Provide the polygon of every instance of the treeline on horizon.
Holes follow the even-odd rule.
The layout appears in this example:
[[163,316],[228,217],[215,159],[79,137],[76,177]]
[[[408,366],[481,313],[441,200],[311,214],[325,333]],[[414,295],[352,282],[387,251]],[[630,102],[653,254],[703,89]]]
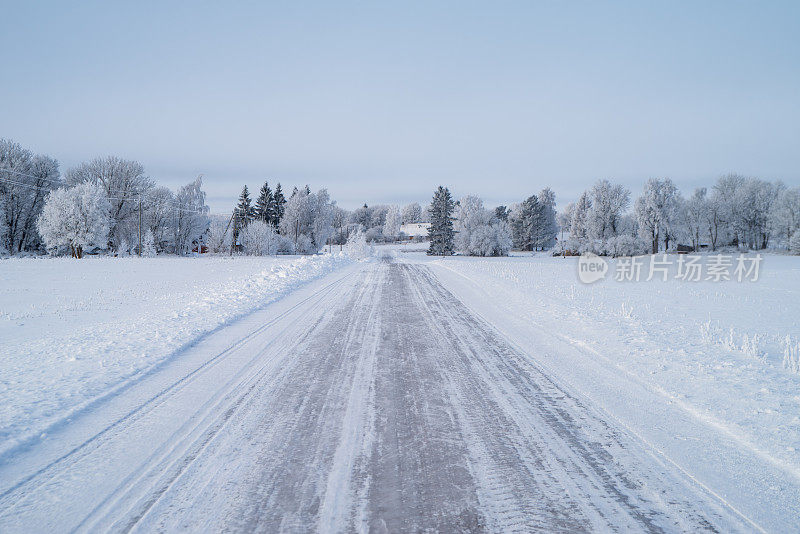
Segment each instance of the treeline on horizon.
[[235,253],[259,255],[316,253],[326,246],[342,246],[351,238],[371,242],[391,242],[406,238],[401,226],[408,223],[429,223],[430,254],[507,255],[511,249],[526,251],[554,250],[558,254],[598,253],[602,255],[625,256],[676,250],[716,250],[727,247],[754,249],[787,249],[800,254],[800,188],[733,174],[721,176],[711,188],[700,188],[685,198],[670,179],[648,179],[641,194],[632,202],[629,188],[602,179],[558,213],[555,194],[549,187],[513,205],[485,208],[481,199],[473,195],[454,200],[446,187],[437,188],[429,205],[366,205],[351,211],[338,207],[324,188],[315,192],[307,185],[286,194],[280,183],[261,185],[255,200],[245,185],[230,216],[209,215],[200,177],[175,191],[156,184],[140,163],[111,156],[82,163],[61,174],[57,160],[31,152],[11,140],[0,139],[0,255],[43,254],[82,256],[84,252],[123,255],[187,254],[193,252]]

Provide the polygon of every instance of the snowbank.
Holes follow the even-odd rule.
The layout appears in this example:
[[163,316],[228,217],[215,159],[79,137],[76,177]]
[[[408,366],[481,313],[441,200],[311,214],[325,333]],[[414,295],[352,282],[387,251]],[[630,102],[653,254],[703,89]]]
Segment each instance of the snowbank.
[[277,299],[302,284],[322,276],[352,261],[346,256],[339,254],[306,257],[88,258],[81,261],[63,258],[0,260],[0,446],[0,456],[90,403],[172,356],[203,335]]

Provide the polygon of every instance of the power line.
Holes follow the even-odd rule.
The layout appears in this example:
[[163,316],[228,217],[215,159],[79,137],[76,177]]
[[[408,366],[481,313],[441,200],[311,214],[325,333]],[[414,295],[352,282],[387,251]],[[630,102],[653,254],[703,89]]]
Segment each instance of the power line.
[[[7,168],[0,168],[0,173],[5,172],[11,173],[39,180],[45,181],[62,186],[68,185],[62,180],[56,180],[42,177]],[[110,194],[122,194],[126,196],[122,197],[115,197],[109,196],[106,198],[123,201],[128,200],[134,200],[139,197],[143,193],[135,193],[117,189],[107,189],[106,192]],[[172,201],[167,201],[168,204],[181,207],[185,205]],[[32,188],[32,186],[18,182],[9,181],[9,183],[14,183]],[[201,209],[197,206],[193,206],[193,209]]]
[[[34,190],[49,192],[53,190],[52,188],[46,188],[17,181],[6,178],[0,177],[0,182],[12,184]],[[187,208],[184,204],[177,203],[173,201],[167,201],[166,203],[172,208],[182,211],[192,213],[204,213],[204,209],[197,206]],[[124,197],[106,196],[106,198],[110,200],[129,201],[135,201],[142,194],[132,194],[134,195]],[[16,173],[34,178],[38,178],[31,175],[27,175],[23,173]],[[0,172],[4,172],[7,170],[3,168]]]

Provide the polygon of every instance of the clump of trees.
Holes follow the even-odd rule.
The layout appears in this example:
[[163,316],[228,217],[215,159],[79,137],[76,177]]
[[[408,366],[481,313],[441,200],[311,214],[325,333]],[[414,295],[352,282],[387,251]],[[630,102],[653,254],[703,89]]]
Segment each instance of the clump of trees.
[[125,256],[131,252],[151,254],[165,252],[183,254],[202,246],[208,226],[208,215],[201,177],[174,192],[165,187],[158,187],[146,173],[140,163],[112,156],[89,161],[67,170],[62,179],[57,161],[51,157],[36,155],[11,140],[0,140],[0,252],[11,254],[49,252],[53,254],[69,253],[79,259],[89,248]]
[[455,209],[455,232],[454,247],[456,251],[462,254],[478,256],[503,256],[507,255],[513,244],[511,229],[506,221],[498,218],[496,212],[484,208],[482,200],[475,196],[467,196],[460,199]]
[[670,178],[648,180],[629,214],[630,190],[603,180],[581,195],[578,201],[567,206],[560,216],[562,223],[569,226],[569,237],[561,246],[573,252],[592,252],[611,255],[631,255],[673,250],[680,245],[692,250],[708,249],[715,251],[723,247],[731,247],[760,250],[770,247],[791,249],[792,240],[800,227],[800,188],[788,188],[780,182],[773,183],[756,178],[730,174],[719,178],[711,189],[699,188],[685,199]]
[[555,195],[550,188],[546,188],[538,195],[532,195],[519,204],[512,207],[506,216],[511,226],[513,243],[515,248],[526,251],[546,250],[552,248],[555,244],[558,231],[555,206]]
[[327,244],[333,243],[337,227],[342,225],[341,213],[324,188],[313,194],[308,186],[299,190],[295,187],[288,200],[283,196],[281,184],[277,184],[274,193],[266,182],[261,188],[254,205],[245,185],[232,215],[227,223],[219,219],[212,222],[209,233],[212,252],[223,252],[227,249],[253,255],[294,254],[316,254]]

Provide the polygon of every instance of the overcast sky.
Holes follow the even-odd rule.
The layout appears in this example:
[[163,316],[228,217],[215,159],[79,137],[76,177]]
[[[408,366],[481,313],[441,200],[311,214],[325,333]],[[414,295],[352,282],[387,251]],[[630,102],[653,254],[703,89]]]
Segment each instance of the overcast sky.
[[3,2],[0,17],[0,135],[57,158],[65,169],[81,161],[112,154],[142,162],[155,181],[175,187],[203,173],[213,212],[229,212],[243,184],[256,189],[264,180],[326,188],[347,209],[365,203],[427,201],[438,184],[450,186],[455,195],[478,194],[490,205],[514,202],[551,185],[562,205],[601,177],[623,182],[637,194],[648,177],[671,177],[685,192],[731,171],[800,185],[800,2],[528,2],[362,2],[270,2],[201,4],[197,2]]

